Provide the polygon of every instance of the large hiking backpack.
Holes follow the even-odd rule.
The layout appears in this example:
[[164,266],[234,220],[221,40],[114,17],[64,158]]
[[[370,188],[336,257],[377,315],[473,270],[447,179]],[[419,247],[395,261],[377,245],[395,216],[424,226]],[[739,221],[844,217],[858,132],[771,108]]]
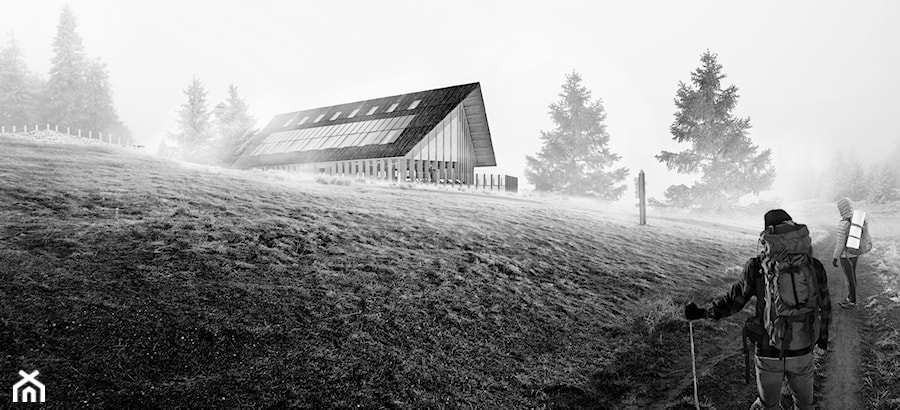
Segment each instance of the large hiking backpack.
[[812,346],[818,339],[821,323],[821,307],[819,301],[818,281],[812,259],[811,239],[806,225],[788,223],[769,228],[761,234],[761,241],[766,247],[762,260],[763,274],[765,282],[765,309],[762,320],[771,346],[781,350],[800,350]]

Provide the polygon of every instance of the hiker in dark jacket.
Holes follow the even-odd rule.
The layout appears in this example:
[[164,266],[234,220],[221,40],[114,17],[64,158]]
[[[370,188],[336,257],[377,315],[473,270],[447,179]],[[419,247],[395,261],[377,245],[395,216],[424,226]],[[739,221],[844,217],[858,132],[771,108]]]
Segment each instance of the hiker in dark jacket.
[[[817,339],[807,347],[790,350],[770,346],[768,333],[763,323],[766,312],[766,283],[763,266],[766,254],[764,250],[760,255],[749,259],[744,265],[740,280],[732,286],[728,293],[715,299],[711,304],[704,308],[699,308],[693,301],[685,306],[685,317],[689,320],[708,318],[717,320],[741,311],[751,298],[756,297],[756,306],[755,315],[747,320],[745,331],[749,339],[755,343],[756,373],[758,397],[750,409],[772,409],[780,407],[781,387],[786,375],[793,395],[796,409],[814,409],[814,370],[813,345],[818,345],[822,350],[827,350],[828,335],[831,307],[828,292],[826,271],[820,261],[810,256],[815,274],[819,296],[818,301],[821,315],[820,328]],[[795,224],[786,212],[780,209],[767,212],[764,217],[766,232],[788,232],[805,229],[805,225]]]

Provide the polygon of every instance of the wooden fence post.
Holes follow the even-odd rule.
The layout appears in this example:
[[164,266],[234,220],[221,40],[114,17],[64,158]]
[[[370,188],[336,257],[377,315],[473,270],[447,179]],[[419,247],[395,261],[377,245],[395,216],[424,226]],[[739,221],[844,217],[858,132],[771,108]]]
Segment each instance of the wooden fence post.
[[645,174],[643,170],[640,170],[639,174],[638,187],[640,202],[639,201],[640,212],[639,221],[640,225],[646,225],[646,201],[645,178]]

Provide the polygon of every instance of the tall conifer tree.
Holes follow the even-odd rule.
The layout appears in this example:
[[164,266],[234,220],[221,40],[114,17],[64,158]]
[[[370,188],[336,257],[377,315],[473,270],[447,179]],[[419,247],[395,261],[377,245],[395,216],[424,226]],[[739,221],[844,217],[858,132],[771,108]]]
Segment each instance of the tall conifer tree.
[[591,101],[591,93],[581,83],[582,77],[575,71],[568,75],[559,95],[561,99],[549,106],[551,118],[556,125],[556,129],[541,132],[542,147],[535,157],[527,156],[526,177],[538,191],[555,192],[572,195],[591,196],[609,200],[619,199],[626,189],[627,185],[623,183],[628,173],[628,168],[610,169],[621,157],[610,151],[608,144],[610,139],[604,123],[606,116],[601,100]]
[[85,119],[85,75],[87,64],[81,37],[76,33],[77,21],[68,3],[63,9],[59,19],[56,36],[53,43],[53,54],[46,92],[47,104],[45,116],[46,121],[57,125],[88,129]]
[[113,102],[112,91],[109,81],[109,75],[105,64],[95,59],[87,65],[83,92],[84,106],[83,126],[88,129],[107,133],[118,126],[119,119]]
[[691,148],[678,153],[663,151],[654,158],[667,165],[668,169],[687,174],[701,174],[701,178],[691,186],[689,192],[682,192],[678,199],[701,208],[726,208],[734,205],[740,197],[749,194],[757,194],[770,188],[774,179],[774,169],[771,164],[771,149],[758,152],[748,135],[750,118],[737,118],[732,114],[738,99],[737,88],[733,85],[723,89],[721,81],[726,77],[716,55],[707,51],[701,56],[701,66],[692,73],[690,85],[680,82],[675,101],[676,106],[675,121],[670,128],[674,140],[680,143],[689,143]]
[[201,152],[211,136],[210,112],[208,108],[207,97],[207,92],[199,79],[194,78],[183,92],[187,97],[187,101],[182,105],[178,112],[179,131],[168,136],[176,142],[178,151],[184,158],[202,162],[208,162],[212,160],[209,152]]
[[245,100],[239,96],[237,87],[233,84],[229,84],[228,95],[225,101],[217,105],[214,111],[215,127],[219,140],[219,163],[227,166],[233,163],[241,153],[249,141],[251,131],[256,125],[256,119],[249,114],[249,107]]
[[36,108],[36,82],[28,70],[21,51],[15,37],[11,37],[6,47],[0,51],[0,124],[9,129],[13,126],[33,125],[37,121]]

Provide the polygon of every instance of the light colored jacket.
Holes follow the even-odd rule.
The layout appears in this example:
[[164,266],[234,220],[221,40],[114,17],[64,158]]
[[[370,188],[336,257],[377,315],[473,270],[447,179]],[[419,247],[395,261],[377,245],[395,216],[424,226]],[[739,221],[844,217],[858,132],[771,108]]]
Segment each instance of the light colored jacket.
[[[833,254],[833,258],[855,258],[859,255],[850,254],[846,252],[846,247],[853,211],[848,199],[839,200],[838,206],[842,219],[838,224],[836,234],[836,242]],[[869,246],[871,239],[868,231],[867,220],[863,224],[863,230],[860,242],[860,246]]]

